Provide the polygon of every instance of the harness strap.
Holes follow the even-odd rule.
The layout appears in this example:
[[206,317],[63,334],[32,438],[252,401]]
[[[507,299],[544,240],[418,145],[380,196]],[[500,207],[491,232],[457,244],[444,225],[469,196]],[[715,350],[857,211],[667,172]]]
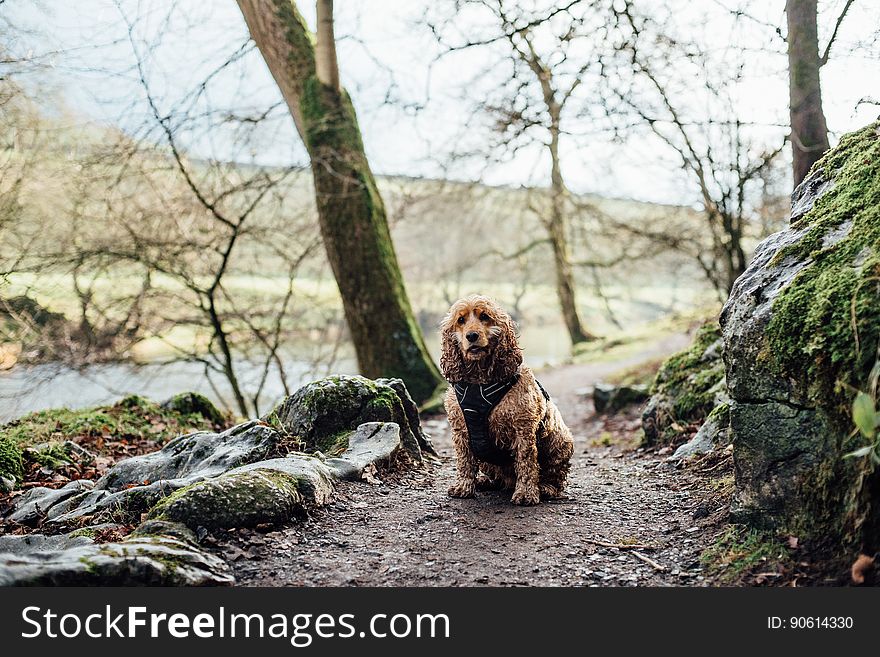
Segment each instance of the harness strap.
[[[489,416],[491,412],[518,381],[521,375],[516,372],[510,379],[500,382],[485,384],[452,383],[457,400],[463,413],[468,433],[468,440],[471,451],[478,460],[498,465],[507,465],[513,461],[513,455],[510,449],[499,448],[490,434],[489,425]],[[536,438],[540,439],[545,431],[545,425],[549,411],[549,407],[538,426]],[[546,401],[550,402],[551,397],[540,383],[535,380]]]
[[512,462],[512,454],[510,450],[500,449],[490,435],[489,426],[489,415],[519,379],[520,373],[516,373],[507,381],[484,384],[452,383],[455,394],[463,413],[468,432],[468,440],[471,451],[478,460],[499,465],[504,465]]

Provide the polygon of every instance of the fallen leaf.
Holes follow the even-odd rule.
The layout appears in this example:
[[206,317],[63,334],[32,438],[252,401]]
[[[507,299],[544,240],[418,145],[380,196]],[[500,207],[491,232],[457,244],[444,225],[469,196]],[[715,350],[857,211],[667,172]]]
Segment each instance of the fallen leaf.
[[866,576],[873,568],[875,562],[874,558],[861,553],[853,564],[851,570],[852,581],[856,584],[864,584]]
[[382,481],[377,477],[377,471],[375,466],[376,465],[372,463],[365,467],[361,476],[362,480],[363,480],[372,485],[381,485]]

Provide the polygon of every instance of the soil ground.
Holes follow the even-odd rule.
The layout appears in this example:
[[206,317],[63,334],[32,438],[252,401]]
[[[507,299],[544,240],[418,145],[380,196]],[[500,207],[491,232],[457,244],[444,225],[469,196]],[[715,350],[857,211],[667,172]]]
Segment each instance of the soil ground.
[[219,539],[214,548],[232,562],[239,585],[274,586],[299,585],[374,586],[608,586],[706,585],[713,583],[699,557],[718,533],[720,520],[726,515],[726,500],[705,495],[705,479],[691,469],[677,470],[662,455],[637,449],[639,426],[637,410],[612,417],[597,416],[585,390],[612,373],[687,345],[687,336],[673,336],[630,358],[607,363],[564,366],[541,372],[538,376],[560,408],[575,437],[575,451],[566,499],[533,507],[516,507],[509,502],[509,493],[484,492],[471,499],[452,499],[445,495],[454,478],[454,456],[448,424],[442,415],[426,419],[425,426],[439,453],[439,459],[418,470],[384,476],[381,484],[341,483],[334,502],[300,524],[268,533],[242,529]]

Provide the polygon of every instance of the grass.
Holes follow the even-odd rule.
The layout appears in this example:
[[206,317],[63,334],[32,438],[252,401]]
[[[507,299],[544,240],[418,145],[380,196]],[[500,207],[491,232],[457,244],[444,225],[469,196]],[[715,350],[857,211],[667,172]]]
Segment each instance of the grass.
[[702,553],[701,562],[708,572],[717,576],[720,581],[729,584],[740,583],[751,575],[756,575],[762,572],[777,573],[789,568],[793,563],[791,551],[786,544],[766,532],[741,525],[730,525],[718,536],[715,542]]
[[0,427],[0,438],[9,439],[24,447],[55,441],[110,436],[117,440],[145,438],[158,439],[167,434],[177,435],[191,431],[212,428],[212,423],[200,414],[183,414],[161,408],[158,404],[137,396],[130,396],[113,405],[77,410],[65,409],[53,409],[31,413]]
[[[84,475],[84,470],[102,469],[116,459],[156,450],[171,438],[195,431],[221,429],[226,423],[226,418],[201,395],[177,396],[178,405],[168,408],[133,394],[112,405],[76,410],[61,408],[31,413],[0,427],[0,476],[20,482],[41,479],[41,468],[57,471],[72,469]],[[96,463],[92,457],[85,458],[88,452],[105,458]],[[82,447],[89,452],[78,450],[71,442]],[[189,405],[184,405],[179,401],[185,398]]]
[[[610,362],[627,359],[648,350],[662,339],[691,330],[711,318],[717,317],[718,309],[716,305],[700,305],[685,311],[664,316],[654,320],[611,333],[599,340],[578,345],[572,358],[575,363],[593,363]],[[637,375],[640,368],[644,373],[652,367],[648,361],[632,367],[632,371],[622,370],[615,375],[622,378]]]

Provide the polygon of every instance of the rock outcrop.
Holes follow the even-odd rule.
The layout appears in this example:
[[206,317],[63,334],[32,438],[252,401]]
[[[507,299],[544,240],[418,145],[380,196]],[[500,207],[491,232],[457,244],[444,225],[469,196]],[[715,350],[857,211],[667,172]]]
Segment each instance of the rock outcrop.
[[302,451],[319,451],[328,456],[337,456],[348,448],[347,435],[361,424],[371,422],[393,422],[400,427],[401,444],[408,454],[417,461],[421,461],[423,451],[434,453],[433,447],[421,429],[417,408],[400,379],[382,379],[372,380],[359,376],[332,376],[306,385],[287,398],[262,419],[301,442]]
[[736,490],[732,511],[739,521],[784,530],[838,554],[859,549],[871,554],[880,546],[880,481],[870,458],[843,458],[847,453],[865,445],[866,440],[854,433],[850,407],[855,390],[868,390],[872,368],[876,367],[880,337],[880,122],[848,135],[816,164],[807,179],[794,191],[791,226],[761,242],[751,263],[736,283],[721,315],[736,478]]
[[642,423],[645,445],[650,446],[672,443],[682,435],[692,435],[714,408],[725,403],[727,399],[724,375],[724,365],[721,357],[722,345],[720,330],[714,320],[698,328],[692,345],[667,359],[660,368],[651,387],[651,396],[642,414]]
[[75,545],[61,550],[36,550],[28,554],[0,554],[0,586],[117,585],[159,585],[182,586],[231,585],[234,581],[230,569],[223,560],[196,547],[195,536],[190,533],[187,540],[165,535],[147,535],[135,533],[125,540],[115,543],[95,544],[91,543]]
[[[36,488],[18,498],[5,520],[60,530],[85,524],[85,528],[59,538],[32,534],[22,540],[0,540],[0,584],[220,584],[232,582],[224,562],[198,549],[195,537],[216,530],[290,522],[329,502],[337,479],[360,480],[369,467],[370,473],[402,463],[413,464],[432,448],[420,426],[418,413],[401,381],[372,381],[358,377],[333,377],[307,385],[285,401],[265,420],[246,422],[219,433],[198,432],[174,438],[158,451],[120,461],[95,483],[77,480],[60,489]],[[123,542],[94,545],[88,537],[91,526],[108,522],[137,522],[145,513],[148,519]],[[291,448],[312,450],[309,455]]]

